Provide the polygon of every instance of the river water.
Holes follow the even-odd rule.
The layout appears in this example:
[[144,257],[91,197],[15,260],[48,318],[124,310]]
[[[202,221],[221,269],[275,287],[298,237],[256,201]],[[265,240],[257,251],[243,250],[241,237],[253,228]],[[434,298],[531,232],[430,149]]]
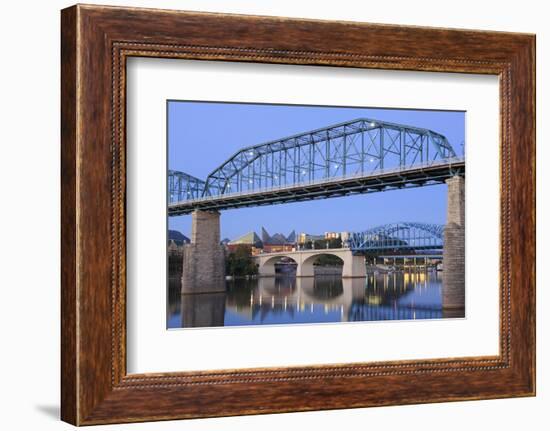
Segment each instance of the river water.
[[180,294],[181,283],[179,277],[174,277],[169,280],[168,295],[167,328],[295,324],[392,320],[428,319],[444,317],[441,305],[441,274],[433,270],[409,270],[386,273],[369,273],[366,278],[343,278],[338,275],[321,275],[313,277],[296,277],[292,275],[230,280],[226,281],[226,292],[209,294]]

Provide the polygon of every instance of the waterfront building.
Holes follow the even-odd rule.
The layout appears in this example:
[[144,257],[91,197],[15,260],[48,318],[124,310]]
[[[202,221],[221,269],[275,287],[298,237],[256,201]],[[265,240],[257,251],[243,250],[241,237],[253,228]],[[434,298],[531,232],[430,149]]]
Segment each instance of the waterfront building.
[[172,244],[172,243],[176,246],[181,246],[185,244],[189,244],[190,243],[190,239],[186,236],[180,232],[175,230],[168,230],[168,245]]
[[262,242],[258,235],[253,231],[251,231],[231,241],[227,242],[226,246],[228,251],[232,252],[236,250],[240,245],[245,245],[250,247],[253,255],[260,253],[262,248]]
[[269,253],[293,251],[296,249],[295,241],[296,243],[296,234],[294,230],[286,236],[281,233],[276,233],[271,236],[263,226],[262,228],[262,235],[263,253]]
[[305,233],[300,233],[297,238],[297,243],[301,245],[312,242],[325,239],[325,235],[317,235]]
[[270,235],[264,227],[262,227],[261,234],[261,238],[253,230],[239,237],[224,244],[228,251],[231,252],[241,245],[246,245],[250,247],[252,256],[262,253],[268,253],[294,251],[296,248],[296,235],[293,230],[288,236],[281,233]]
[[167,239],[168,245],[167,244],[168,263],[169,273],[172,274],[181,273],[182,269],[183,249],[185,244],[189,244],[191,240],[180,232],[175,230],[169,230]]

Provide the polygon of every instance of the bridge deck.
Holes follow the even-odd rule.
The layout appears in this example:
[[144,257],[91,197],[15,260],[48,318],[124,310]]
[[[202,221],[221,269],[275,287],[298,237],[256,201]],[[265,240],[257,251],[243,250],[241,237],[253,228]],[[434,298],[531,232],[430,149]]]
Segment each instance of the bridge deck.
[[314,182],[308,182],[242,193],[226,194],[199,198],[168,204],[168,216],[188,214],[195,210],[202,210],[209,211],[254,206],[271,205],[281,203],[312,200],[325,198],[378,192],[390,189],[409,188],[441,183],[454,175],[463,175],[465,171],[465,164],[464,159],[456,159],[442,163],[416,166],[409,169],[398,169],[381,172],[372,175],[359,175],[326,179]]
[[293,255],[316,255],[336,253],[343,253],[353,251],[350,248],[342,247],[340,248],[331,248],[305,249],[283,252],[285,251],[278,252],[262,253],[252,256],[253,258],[278,257],[289,257]]

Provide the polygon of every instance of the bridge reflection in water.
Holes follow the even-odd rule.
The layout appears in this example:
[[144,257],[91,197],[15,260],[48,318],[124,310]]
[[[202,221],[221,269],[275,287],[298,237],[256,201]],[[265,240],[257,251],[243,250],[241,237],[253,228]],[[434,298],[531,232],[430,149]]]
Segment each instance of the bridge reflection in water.
[[169,295],[168,328],[193,327],[207,327],[286,324],[394,320],[427,319],[447,317],[463,317],[463,311],[458,315],[449,315],[441,307],[441,275],[435,271],[413,270],[388,273],[369,273],[366,278],[343,278],[339,276],[322,275],[313,277],[295,277],[291,276],[261,277],[257,279],[242,279],[227,281],[227,291],[222,293],[180,294],[181,284],[179,277],[170,278]]

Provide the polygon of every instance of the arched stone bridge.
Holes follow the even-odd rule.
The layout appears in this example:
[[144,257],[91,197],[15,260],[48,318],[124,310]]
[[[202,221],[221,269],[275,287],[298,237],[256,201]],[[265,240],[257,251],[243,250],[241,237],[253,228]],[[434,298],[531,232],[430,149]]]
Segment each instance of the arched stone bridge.
[[297,277],[310,277],[314,276],[314,263],[319,256],[326,255],[336,256],[343,261],[342,277],[366,277],[366,271],[365,260],[363,256],[359,256],[353,255],[351,249],[341,248],[335,249],[316,249],[281,252],[277,253],[259,254],[253,258],[258,265],[259,275],[264,276],[271,276],[275,275],[275,263],[279,262],[283,257],[290,258],[295,261],[297,265],[296,274]]

